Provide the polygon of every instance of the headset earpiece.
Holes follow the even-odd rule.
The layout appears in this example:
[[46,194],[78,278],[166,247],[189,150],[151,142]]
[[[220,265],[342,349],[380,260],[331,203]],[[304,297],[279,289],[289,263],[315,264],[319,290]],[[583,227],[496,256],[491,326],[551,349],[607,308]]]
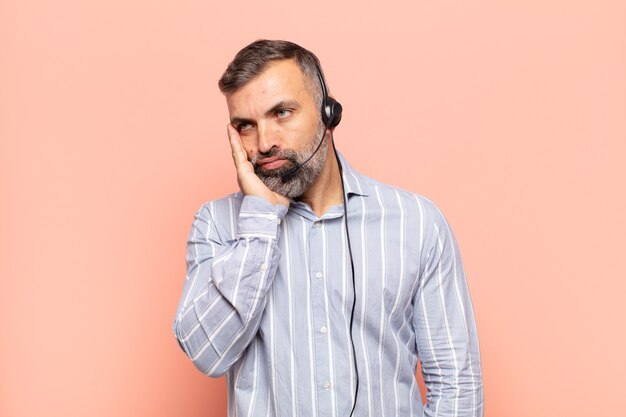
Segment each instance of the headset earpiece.
[[340,123],[342,114],[342,107],[340,103],[331,97],[327,97],[323,104],[322,115],[322,120],[325,126],[329,128],[334,128]]
[[342,107],[340,103],[333,98],[328,96],[326,85],[320,68],[318,65],[317,71],[322,92],[322,99],[321,116],[323,124],[328,128],[335,128],[340,123],[342,114]]

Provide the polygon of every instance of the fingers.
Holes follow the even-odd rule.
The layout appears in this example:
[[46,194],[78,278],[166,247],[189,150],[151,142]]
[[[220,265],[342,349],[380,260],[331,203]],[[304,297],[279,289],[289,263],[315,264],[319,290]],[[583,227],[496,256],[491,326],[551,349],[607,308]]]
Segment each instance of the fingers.
[[242,144],[241,139],[236,129],[231,126],[233,125],[227,124],[227,130],[233,158],[236,167],[238,168],[244,163],[248,162],[246,153],[244,149]]
[[247,195],[257,193],[256,189],[261,182],[255,174],[252,165],[247,158],[247,154],[244,148],[240,137],[236,129],[229,124],[227,126],[227,130],[232,153],[232,157],[235,165],[238,183],[243,193]]

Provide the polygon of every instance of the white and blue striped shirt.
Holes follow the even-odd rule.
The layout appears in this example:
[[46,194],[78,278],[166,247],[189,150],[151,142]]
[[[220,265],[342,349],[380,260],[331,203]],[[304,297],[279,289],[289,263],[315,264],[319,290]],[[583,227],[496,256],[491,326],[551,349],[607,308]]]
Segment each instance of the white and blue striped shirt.
[[[349,330],[350,315],[354,296],[342,206],[335,206],[319,217],[304,203],[292,202],[290,207],[274,206],[262,199],[237,193],[205,204],[197,211],[188,240],[186,281],[173,328],[180,345],[200,371],[215,377],[226,374],[229,394],[229,416],[256,417],[279,416],[348,417],[353,404],[356,380]],[[483,416],[483,388],[478,340],[469,293],[456,242],[446,220],[434,204],[423,197],[376,182],[356,172],[342,159],[348,204],[348,221],[356,278],[356,306],[352,333],[360,378],[355,417],[437,416],[478,417]],[[418,360],[422,361],[422,372],[428,389],[426,406],[422,405],[415,375]]]

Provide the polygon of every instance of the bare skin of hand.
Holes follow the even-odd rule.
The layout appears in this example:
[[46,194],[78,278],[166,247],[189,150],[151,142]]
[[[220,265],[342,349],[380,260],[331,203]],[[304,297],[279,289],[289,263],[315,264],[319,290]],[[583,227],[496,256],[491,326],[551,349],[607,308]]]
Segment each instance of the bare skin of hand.
[[261,180],[255,173],[253,166],[248,160],[239,135],[236,129],[229,124],[227,127],[228,135],[232,153],[233,160],[236,168],[237,176],[237,180],[240,188],[244,195],[251,195],[261,197],[265,199],[274,205],[278,204],[286,206],[289,206],[290,200],[286,197],[271,191]]

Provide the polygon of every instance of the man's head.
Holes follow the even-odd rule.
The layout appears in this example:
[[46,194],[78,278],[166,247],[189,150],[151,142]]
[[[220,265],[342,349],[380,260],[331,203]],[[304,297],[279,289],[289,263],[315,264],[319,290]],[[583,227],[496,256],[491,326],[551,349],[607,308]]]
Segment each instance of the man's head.
[[284,174],[302,163],[313,154],[321,140],[324,130],[320,111],[323,99],[318,72],[319,61],[313,53],[291,42],[261,40],[248,45],[237,54],[219,81],[219,87],[226,97],[232,125],[239,133],[245,150],[257,174],[269,188],[278,193],[293,198],[301,196],[313,183],[323,169],[327,153],[327,143],[322,146],[309,162],[301,166],[296,175],[288,179]]
[[227,95],[233,93],[259,75],[272,63],[283,60],[291,60],[295,61],[305,76],[307,87],[320,109],[322,104],[322,90],[319,79],[318,72],[321,68],[318,58],[310,51],[292,42],[281,40],[257,40],[240,50],[224,72],[218,83],[221,92]]

